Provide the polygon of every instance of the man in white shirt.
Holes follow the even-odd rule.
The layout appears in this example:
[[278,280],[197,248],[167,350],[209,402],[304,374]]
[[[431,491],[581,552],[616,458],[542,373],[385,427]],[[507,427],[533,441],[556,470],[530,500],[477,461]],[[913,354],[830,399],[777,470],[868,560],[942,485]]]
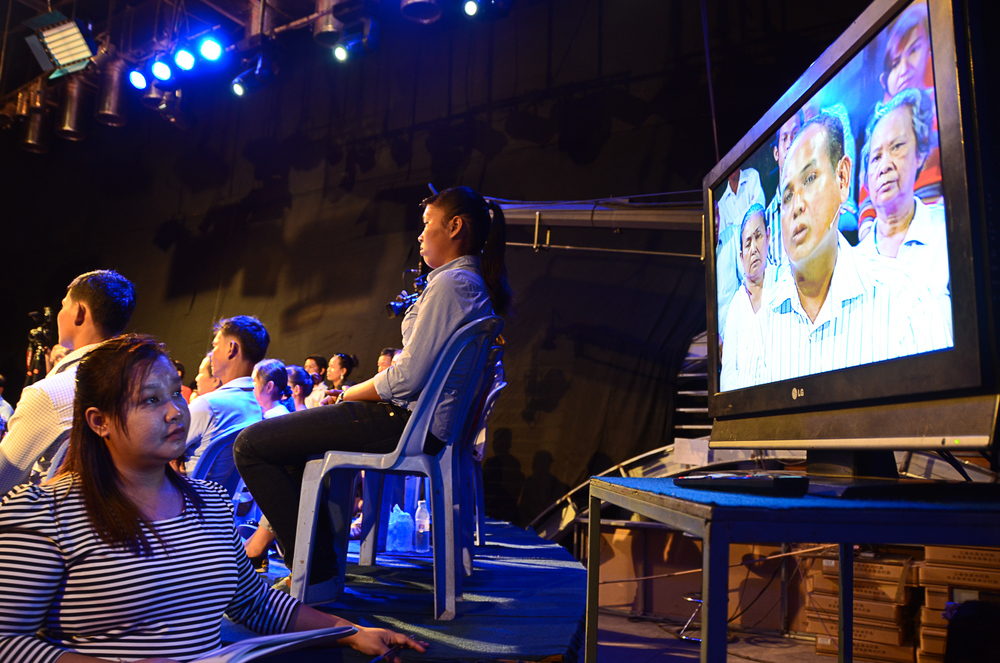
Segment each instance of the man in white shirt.
[[947,332],[936,315],[927,320],[928,301],[927,292],[903,273],[856,254],[837,229],[840,206],[849,199],[852,160],[843,151],[843,127],[838,119],[822,112],[804,126],[790,148],[781,177],[782,205],[781,215],[782,237],[790,268],[782,271],[762,322],[762,357],[755,380],[760,383],[782,380],[915,354],[948,347]]
[[61,433],[68,432],[72,424],[76,367],[85,355],[100,343],[122,333],[128,324],[135,305],[135,287],[128,279],[111,270],[99,270],[80,275],[71,282],[57,317],[59,341],[70,352],[58,362],[46,378],[25,388],[9,424],[9,432],[0,445],[0,496],[15,486],[28,481],[37,462],[42,461],[35,471],[37,479],[47,467],[45,462],[59,447]]
[[205,477],[218,482],[232,491],[235,487],[235,465],[231,449],[236,437],[243,428],[262,420],[261,409],[254,396],[252,377],[253,366],[265,357],[269,343],[269,335],[263,324],[254,316],[237,316],[218,321],[214,328],[215,334],[212,344],[211,359],[212,375],[222,383],[218,388],[197,398],[190,404],[191,422],[188,434],[185,456],[185,467],[189,475],[198,471],[198,461],[212,443],[218,443],[227,447]]

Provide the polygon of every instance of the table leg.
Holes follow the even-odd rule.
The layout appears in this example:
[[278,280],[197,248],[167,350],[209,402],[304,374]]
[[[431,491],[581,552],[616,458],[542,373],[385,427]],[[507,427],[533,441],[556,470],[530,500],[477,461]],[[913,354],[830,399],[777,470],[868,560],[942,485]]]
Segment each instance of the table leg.
[[588,518],[587,593],[585,630],[585,663],[597,663],[598,624],[599,584],[600,574],[601,500],[590,496]]
[[838,659],[839,663],[852,663],[853,659],[853,583],[854,579],[853,568],[853,544],[847,543],[839,543],[839,568],[840,572],[839,593]]
[[727,658],[727,635],[729,560],[730,535],[723,522],[707,522],[703,544],[702,593],[701,663],[725,663]]

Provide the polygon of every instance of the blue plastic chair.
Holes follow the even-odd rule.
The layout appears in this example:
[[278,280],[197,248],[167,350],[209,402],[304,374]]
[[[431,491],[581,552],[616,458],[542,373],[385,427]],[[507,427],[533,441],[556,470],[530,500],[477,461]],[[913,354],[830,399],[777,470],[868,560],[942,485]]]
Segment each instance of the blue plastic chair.
[[[461,535],[456,536],[456,527],[462,525],[456,497],[461,495],[458,481],[460,472],[458,447],[468,436],[486,385],[484,369],[492,342],[503,326],[499,317],[487,317],[472,322],[459,329],[447,343],[433,369],[395,450],[388,454],[330,451],[321,459],[308,462],[305,467],[300,496],[299,517],[292,567],[291,595],[306,603],[324,602],[336,598],[344,583],[348,534],[350,525],[352,475],[358,470],[366,470],[366,480],[371,482],[371,494],[381,495],[386,474],[414,474],[428,477],[430,481],[430,505],[433,537],[434,619],[449,620],[454,618],[460,581],[457,560],[460,553]],[[334,550],[337,561],[337,575],[329,581],[309,585],[310,567],[329,560],[313,560],[313,537],[321,508],[324,483],[327,484],[328,512],[334,537]],[[434,456],[424,453],[424,444],[446,383],[457,395],[445,447]],[[373,551],[378,529],[378,505],[366,505],[361,536]]]
[[241,478],[236,469],[233,448],[235,440],[235,435],[224,438],[218,438],[210,442],[197,461],[194,468],[190,470],[188,474],[191,478],[213,481],[223,486],[231,499],[234,496],[241,482]]
[[[488,439],[488,421],[501,391],[507,386],[502,363],[503,347],[494,347],[489,364],[495,365],[494,373],[486,375],[491,380],[474,429],[470,447],[467,448],[469,453],[463,455],[463,476],[472,478],[470,489],[464,500],[475,500],[474,545],[484,546],[485,514],[484,491],[482,469],[482,462],[485,456]],[[472,571],[468,568],[467,573]]]

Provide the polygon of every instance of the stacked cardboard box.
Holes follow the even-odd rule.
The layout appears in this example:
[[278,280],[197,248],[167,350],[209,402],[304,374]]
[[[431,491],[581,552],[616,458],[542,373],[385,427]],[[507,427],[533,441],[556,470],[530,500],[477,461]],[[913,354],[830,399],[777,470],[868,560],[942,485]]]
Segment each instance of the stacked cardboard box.
[[[919,548],[911,555],[886,555],[856,558],[854,563],[853,656],[860,660],[885,661],[912,663],[914,657],[913,634],[913,619],[918,593],[914,590],[919,581],[920,565],[913,557],[919,557]],[[807,577],[807,601],[806,605],[807,631],[816,634],[816,651],[821,654],[836,655],[838,650],[839,602],[839,560],[834,556],[824,556],[818,570]]]
[[921,573],[920,581],[924,589],[925,600],[920,612],[920,619],[917,658],[918,663],[938,663],[943,660],[948,623],[942,614],[949,601],[959,602],[981,598],[981,594],[1000,593],[1000,548],[990,548],[938,546],[925,546],[925,565]]

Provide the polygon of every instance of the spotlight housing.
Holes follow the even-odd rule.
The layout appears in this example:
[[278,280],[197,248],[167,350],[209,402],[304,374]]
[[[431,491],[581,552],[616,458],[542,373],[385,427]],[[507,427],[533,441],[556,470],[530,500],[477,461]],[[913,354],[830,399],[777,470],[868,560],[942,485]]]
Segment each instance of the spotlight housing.
[[374,51],[378,48],[380,26],[376,19],[365,17],[360,23],[360,31],[352,31],[342,36],[333,49],[334,58],[342,63],[360,56],[365,53]]
[[238,96],[242,96],[246,93],[251,92],[265,86],[274,79],[276,72],[276,66],[269,54],[263,50],[250,61],[250,67],[232,80],[232,91]]

